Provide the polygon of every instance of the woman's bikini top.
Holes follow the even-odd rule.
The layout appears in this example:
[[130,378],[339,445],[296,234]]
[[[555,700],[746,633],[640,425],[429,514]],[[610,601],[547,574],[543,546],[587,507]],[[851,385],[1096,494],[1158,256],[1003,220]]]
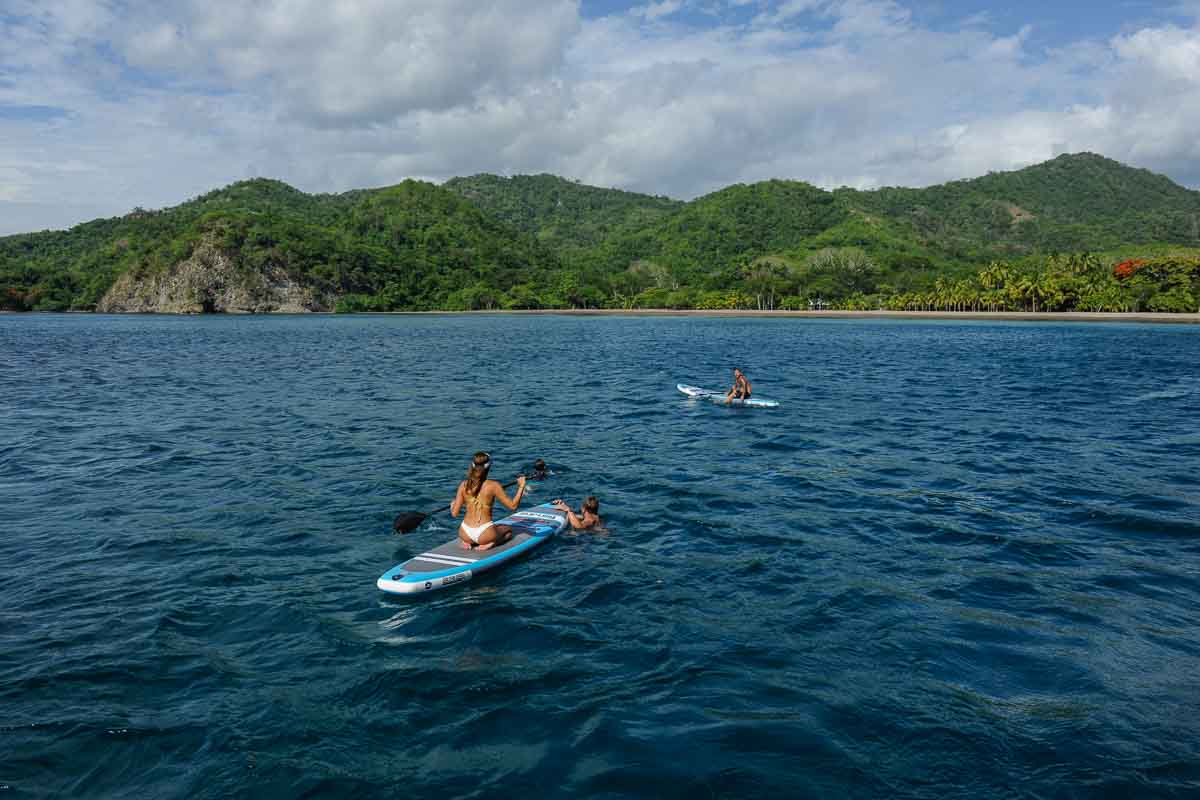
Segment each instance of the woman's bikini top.
[[483,485],[481,485],[477,494],[472,495],[467,492],[464,483],[464,495],[465,501],[469,507],[480,511],[490,507],[486,501],[481,497]]

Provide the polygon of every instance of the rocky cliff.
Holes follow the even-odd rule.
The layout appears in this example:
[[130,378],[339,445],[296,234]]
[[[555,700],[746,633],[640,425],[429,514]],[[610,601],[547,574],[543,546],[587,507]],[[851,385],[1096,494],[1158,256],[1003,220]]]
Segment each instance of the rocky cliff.
[[98,303],[96,310],[103,313],[300,313],[332,310],[337,297],[298,283],[281,269],[269,267],[263,271],[239,269],[230,256],[209,241],[202,241],[188,258],[163,271],[150,274],[129,272],[119,277]]

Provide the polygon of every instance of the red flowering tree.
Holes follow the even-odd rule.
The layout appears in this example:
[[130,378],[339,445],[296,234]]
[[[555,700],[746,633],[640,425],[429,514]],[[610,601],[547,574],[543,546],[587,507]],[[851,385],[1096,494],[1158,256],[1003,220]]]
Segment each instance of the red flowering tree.
[[1146,264],[1146,261],[1141,259],[1130,259],[1117,264],[1114,268],[1113,273],[1116,278],[1123,280],[1131,277]]

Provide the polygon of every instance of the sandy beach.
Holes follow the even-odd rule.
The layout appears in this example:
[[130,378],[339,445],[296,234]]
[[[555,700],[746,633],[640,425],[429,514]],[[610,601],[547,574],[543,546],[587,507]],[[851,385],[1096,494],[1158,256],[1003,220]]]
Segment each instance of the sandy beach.
[[1126,323],[1200,324],[1200,314],[1160,313],[1049,312],[956,312],[920,311],[802,311],[630,309],[539,309],[531,310],[389,312],[379,313],[455,314],[569,315],[578,316],[655,316],[740,317],[839,319],[977,320],[983,321]]
[[[535,315],[616,316],[743,317],[782,318],[956,320],[1046,322],[1200,324],[1200,314],[1163,313],[1043,312],[949,312],[927,311],[803,311],[632,309],[535,309],[531,310],[421,311],[355,312],[372,315]],[[0,310],[0,315],[20,316],[32,314],[90,314],[95,312],[74,311],[56,312],[17,312]],[[299,316],[316,316],[335,315],[335,312],[307,312]],[[233,316],[249,315],[246,312],[221,312]]]

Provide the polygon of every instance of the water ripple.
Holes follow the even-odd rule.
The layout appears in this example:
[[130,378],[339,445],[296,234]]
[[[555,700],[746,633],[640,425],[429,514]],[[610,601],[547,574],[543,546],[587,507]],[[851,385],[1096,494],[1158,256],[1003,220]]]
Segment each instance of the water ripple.
[[[0,332],[0,795],[19,797],[381,797],[413,792],[448,796],[745,797],[1192,797],[1200,793],[1200,639],[1194,629],[1200,610],[1200,331],[1173,326],[467,316],[206,318],[0,315]],[[472,450],[491,450],[503,479],[542,455],[557,473],[532,491],[537,500],[599,494],[608,532],[565,536],[526,561],[452,592],[415,601],[380,595],[373,583],[382,570],[453,534],[444,514],[403,539],[388,532],[394,513],[446,504]],[[691,401],[673,391],[679,380],[719,386],[735,363],[784,408],[770,414]]]

